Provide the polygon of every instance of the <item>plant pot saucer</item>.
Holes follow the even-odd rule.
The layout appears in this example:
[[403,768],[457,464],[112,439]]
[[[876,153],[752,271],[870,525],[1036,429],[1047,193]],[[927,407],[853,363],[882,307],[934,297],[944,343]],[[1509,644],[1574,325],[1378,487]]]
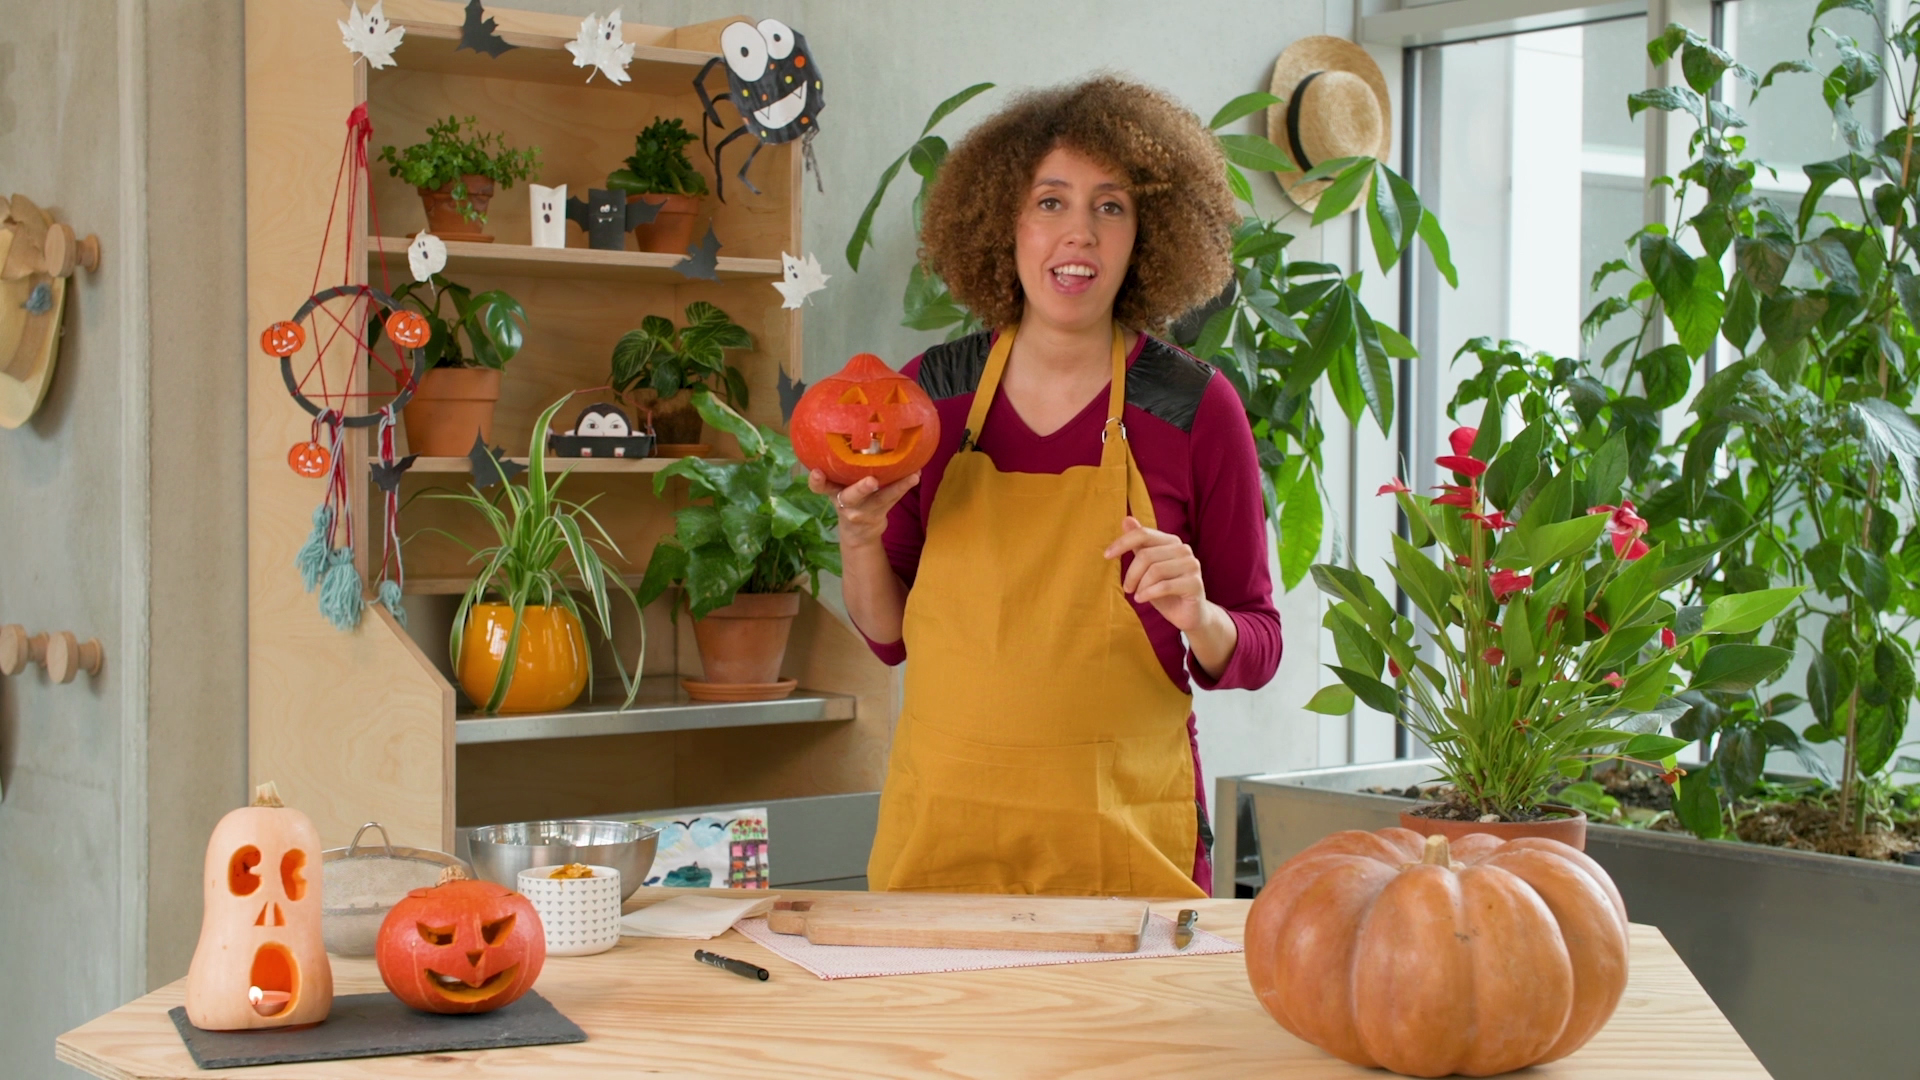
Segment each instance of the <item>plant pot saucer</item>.
[[704,457],[711,454],[712,448],[710,444],[693,444],[659,443],[653,448],[653,457]]
[[1563,811],[1562,815],[1529,822],[1481,822],[1429,817],[1403,810],[1399,815],[1400,826],[1425,836],[1442,835],[1451,841],[1472,833],[1485,833],[1503,840],[1538,837],[1556,840],[1580,850],[1585,850],[1587,819],[1584,814],[1570,807],[1550,806],[1552,810]]
[[684,678],[679,682],[691,699],[698,701],[727,702],[762,701],[785,699],[798,687],[797,679],[784,679],[771,683],[714,683]]

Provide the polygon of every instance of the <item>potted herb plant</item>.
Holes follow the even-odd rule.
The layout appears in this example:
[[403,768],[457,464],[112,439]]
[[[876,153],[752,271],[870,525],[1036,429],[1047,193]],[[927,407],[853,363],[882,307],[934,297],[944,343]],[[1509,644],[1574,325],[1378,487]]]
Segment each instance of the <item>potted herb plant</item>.
[[702,413],[694,409],[695,398],[720,388],[734,406],[746,407],[749,393],[740,370],[725,362],[725,351],[752,347],[752,336],[715,305],[698,300],[685,307],[686,325],[677,329],[669,318],[651,315],[644,318],[640,327],[623,334],[611,356],[610,384],[615,394],[627,398],[637,411],[647,414],[658,441],[653,452],[658,456],[699,456],[711,449],[700,442]]
[[497,187],[511,187],[515,181],[530,179],[540,160],[539,148],[510,149],[501,134],[479,132],[476,117],[449,117],[428,127],[426,141],[398,150],[390,145],[382,148],[379,158],[390,165],[390,174],[417,188],[423,200],[430,231],[448,241],[491,242],[494,238],[484,232],[487,207]]
[[[472,506],[493,531],[494,544],[477,547],[443,530],[429,529],[462,545],[481,568],[456,608],[448,647],[456,675],[466,695],[487,713],[551,711],[569,706],[592,681],[592,659],[582,629],[582,605],[571,590],[579,589],[590,602],[583,606],[602,636],[611,641],[613,595],[627,599],[638,617],[640,606],[622,577],[605,563],[602,552],[620,556],[618,548],[584,504],[565,500],[560,493],[570,471],[550,480],[545,472],[545,433],[567,396],[546,408],[533,427],[524,482],[505,482],[490,496],[473,487],[468,493],[429,493],[425,495]],[[640,620],[642,637],[630,671],[616,650],[613,654],[629,706],[637,693],[645,650],[644,620]]]
[[634,153],[625,160],[625,167],[608,175],[608,189],[627,193],[629,202],[642,200],[660,207],[652,222],[635,226],[634,233],[640,251],[662,253],[683,254],[692,243],[701,198],[707,194],[707,183],[685,153],[685,147],[696,139],[679,118],[657,118],[636,136]]
[[840,550],[830,531],[837,517],[831,501],[809,490],[786,435],[750,423],[711,394],[701,394],[694,405],[708,424],[737,438],[746,456],[741,462],[716,462],[691,457],[670,465],[654,478],[657,495],[675,475],[689,480],[692,498],[705,501],[677,511],[675,530],[655,546],[637,593],[641,604],[651,603],[673,585],[683,585],[704,670],[702,680],[682,680],[691,697],[706,700],[770,700],[791,694],[796,682],[778,677],[803,580],[817,596],[820,573],[841,573]]
[[[522,304],[501,289],[477,293],[436,273],[426,282],[407,282],[394,291],[395,300],[425,316],[432,333],[424,348],[426,371],[403,413],[410,452],[426,456],[460,456],[468,453],[477,439],[490,442],[494,408],[500,396],[501,372],[522,347],[528,316]],[[382,331],[379,320],[369,320],[369,343],[377,343]]]

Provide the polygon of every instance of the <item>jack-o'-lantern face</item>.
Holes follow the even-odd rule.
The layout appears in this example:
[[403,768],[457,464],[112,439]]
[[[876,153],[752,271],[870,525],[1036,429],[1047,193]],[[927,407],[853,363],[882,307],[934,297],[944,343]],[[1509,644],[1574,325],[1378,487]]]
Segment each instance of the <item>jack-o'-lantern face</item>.
[[930,398],[916,383],[898,374],[877,357],[865,353],[854,357],[842,371],[811,386],[795,408],[789,428],[797,458],[809,467],[821,469],[832,483],[848,485],[871,475],[885,485],[915,472],[929,461],[939,440],[939,416]]
[[264,352],[268,355],[281,358],[289,357],[300,350],[304,343],[305,332],[299,324],[289,321],[279,321],[270,325],[262,334],[261,345]]
[[391,909],[380,929],[376,953],[377,966],[389,990],[411,1007],[434,1013],[474,1013],[490,1011],[512,1003],[532,987],[544,963],[546,951],[544,929],[530,901],[518,893],[491,882],[455,880],[434,888],[414,890]]
[[188,978],[187,1008],[194,1025],[210,1030],[232,1030],[314,1023],[328,1015],[332,997],[331,971],[322,942],[319,870],[321,850],[316,831],[303,814],[278,805],[276,800],[232,811],[215,828],[206,854],[203,926]]
[[294,444],[290,449],[288,456],[289,466],[299,475],[310,478],[324,477],[329,471],[332,463],[332,454],[326,447],[315,441],[309,441]]
[[408,349],[415,349],[426,345],[431,336],[431,327],[425,318],[415,312],[407,310],[398,310],[389,315],[384,325],[387,336],[398,346]]

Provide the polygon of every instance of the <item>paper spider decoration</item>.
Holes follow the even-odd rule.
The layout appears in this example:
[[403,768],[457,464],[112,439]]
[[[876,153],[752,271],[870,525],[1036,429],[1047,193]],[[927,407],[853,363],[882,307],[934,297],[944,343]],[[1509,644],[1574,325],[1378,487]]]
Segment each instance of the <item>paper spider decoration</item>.
[[767,19],[756,24],[736,21],[722,29],[721,54],[705,64],[693,84],[704,106],[702,140],[707,148],[707,126],[727,127],[705,85],[710,71],[725,62],[729,88],[725,99],[733,105],[744,123],[708,149],[715,171],[715,195],[724,201],[723,177],[720,166],[721,151],[736,139],[751,134],[756,142],[737,172],[738,179],[754,194],[762,193],[747,177],[747,171],[762,146],[801,139],[806,162],[820,185],[811,147],[824,101],[822,77],[803,35],[777,20]]

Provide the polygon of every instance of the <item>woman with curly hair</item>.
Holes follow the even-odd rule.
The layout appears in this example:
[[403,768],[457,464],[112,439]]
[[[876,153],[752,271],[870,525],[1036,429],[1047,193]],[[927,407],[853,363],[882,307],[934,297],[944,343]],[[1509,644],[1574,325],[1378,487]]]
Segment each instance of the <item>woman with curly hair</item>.
[[911,654],[868,875],[870,889],[1203,897],[1212,871],[1189,688],[1259,688],[1275,673],[1282,642],[1267,569],[1265,516],[1254,442],[1235,390],[1209,366],[1149,334],[1217,293],[1231,276],[1230,235],[1237,219],[1217,142],[1194,115],[1160,92],[1112,76],[1022,96],[971,132],[949,155],[923,212],[924,261],[991,330],[930,349],[903,369],[934,397],[942,422],[941,446],[923,472],[883,488],[870,479],[839,489],[815,471],[811,484],[837,503],[847,610],[881,659],[898,664]]

